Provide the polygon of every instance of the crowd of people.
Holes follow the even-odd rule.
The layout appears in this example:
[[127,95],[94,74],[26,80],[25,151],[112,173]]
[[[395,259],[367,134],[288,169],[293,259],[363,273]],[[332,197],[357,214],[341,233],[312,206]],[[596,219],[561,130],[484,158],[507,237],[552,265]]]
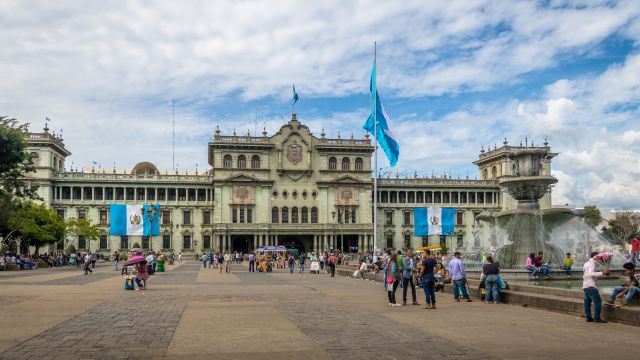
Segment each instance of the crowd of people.
[[34,270],[38,268],[38,262],[49,268],[61,268],[66,267],[73,270],[83,269],[87,273],[91,272],[97,261],[103,262],[105,260],[104,255],[91,252],[76,252],[69,254],[60,253],[56,255],[52,254],[44,253],[37,256],[23,255],[18,255],[10,252],[0,255],[0,270],[6,270],[9,265],[15,265],[18,270]]

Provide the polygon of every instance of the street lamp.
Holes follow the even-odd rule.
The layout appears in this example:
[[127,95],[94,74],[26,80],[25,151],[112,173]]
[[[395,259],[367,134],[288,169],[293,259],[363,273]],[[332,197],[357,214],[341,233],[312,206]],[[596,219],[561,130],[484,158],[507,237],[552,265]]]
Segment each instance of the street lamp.
[[[338,214],[337,212],[338,218],[338,222],[340,225],[340,236],[341,234],[340,241],[340,249],[342,252],[343,246],[343,228],[344,222],[342,216],[343,215],[341,209],[338,209]],[[336,211],[332,212],[332,217],[335,221],[336,218]],[[345,212],[348,213],[348,212],[349,211]]]
[[153,235],[153,224],[157,215],[158,215],[158,210],[156,206],[155,205],[150,203],[146,212],[147,220],[148,220],[150,224],[149,229],[149,247],[152,251],[153,249],[153,241],[152,243]]

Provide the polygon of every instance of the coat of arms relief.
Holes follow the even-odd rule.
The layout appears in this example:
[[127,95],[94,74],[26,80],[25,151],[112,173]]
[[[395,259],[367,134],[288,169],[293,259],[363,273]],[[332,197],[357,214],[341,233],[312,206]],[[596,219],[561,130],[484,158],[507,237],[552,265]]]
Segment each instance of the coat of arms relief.
[[300,145],[295,141],[294,141],[287,147],[286,154],[287,159],[291,164],[296,165],[301,161],[302,161],[303,155],[303,150],[301,145]]

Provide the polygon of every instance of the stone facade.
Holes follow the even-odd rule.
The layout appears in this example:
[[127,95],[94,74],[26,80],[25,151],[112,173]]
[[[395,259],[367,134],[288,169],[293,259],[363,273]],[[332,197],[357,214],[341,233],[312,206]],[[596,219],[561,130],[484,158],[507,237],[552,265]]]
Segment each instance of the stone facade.
[[[29,150],[38,170],[31,177],[45,203],[66,219],[84,217],[100,227],[100,240],[66,239],[54,247],[60,250],[73,243],[77,248],[106,253],[131,248],[135,242],[147,249],[188,253],[235,250],[247,251],[262,245],[283,245],[307,251],[339,248],[345,251],[374,250],[372,156],[374,149],[371,138],[328,139],[323,132],[317,138],[293,113],[288,123],[272,136],[237,135],[223,136],[217,128],[208,147],[209,170],[202,172],[161,172],[150,162],[139,163],[129,172],[101,169],[65,170],[65,160],[70,154],[60,137],[46,131],[29,135]],[[445,243],[450,248],[472,251],[491,246],[491,235],[474,218],[483,211],[502,211],[513,207],[514,201],[498,185],[499,178],[513,175],[504,152],[515,149],[505,143],[503,147],[481,153],[477,163],[481,173],[481,180],[441,178],[378,179],[378,247],[402,248]],[[139,204],[160,203],[161,235],[150,238],[109,236],[109,207],[111,203]],[[455,235],[426,238],[413,236],[413,207],[455,207],[457,211]],[[550,172],[550,160],[553,155],[546,144],[541,148],[549,154],[542,166],[543,171]],[[550,206],[550,194],[546,195],[541,204],[543,208]]]

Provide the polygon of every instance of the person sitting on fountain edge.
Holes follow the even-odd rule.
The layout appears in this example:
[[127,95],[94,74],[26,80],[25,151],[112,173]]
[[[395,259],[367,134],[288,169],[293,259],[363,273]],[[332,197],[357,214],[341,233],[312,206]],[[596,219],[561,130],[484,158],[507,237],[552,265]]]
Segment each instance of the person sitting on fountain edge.
[[539,269],[539,270],[543,275],[546,279],[550,279],[549,273],[550,269],[548,265],[548,263],[543,261],[543,253],[544,252],[540,251],[537,256],[534,263],[535,267]]
[[620,307],[628,306],[636,295],[640,297],[640,286],[639,281],[636,275],[635,264],[628,262],[622,265],[625,270],[625,274],[629,276],[629,282],[624,285],[616,287],[613,291],[610,297],[605,303],[609,305],[614,305],[615,299],[618,298],[623,298],[622,303],[615,306]]
[[527,258],[526,265],[525,265],[527,270],[531,271],[530,278],[532,280],[536,278],[539,274],[540,272],[539,268],[535,266],[535,259],[536,261],[535,253],[530,253],[529,257]]
[[570,253],[566,253],[566,256],[563,261],[563,270],[565,270],[567,277],[571,277],[571,268],[574,262],[574,259],[572,258]]

